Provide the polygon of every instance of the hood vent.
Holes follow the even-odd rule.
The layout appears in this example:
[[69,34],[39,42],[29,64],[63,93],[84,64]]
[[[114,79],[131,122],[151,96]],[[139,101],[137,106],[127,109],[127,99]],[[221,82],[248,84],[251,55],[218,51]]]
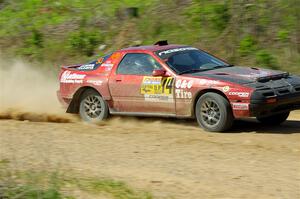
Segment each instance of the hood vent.
[[264,77],[260,77],[256,79],[258,80],[256,81],[264,83],[272,80],[278,80],[280,79],[289,77],[289,73],[287,71],[286,73],[279,74],[277,75],[273,75]]
[[228,73],[220,72],[219,73],[215,73],[215,75],[221,75],[219,76],[230,75]]

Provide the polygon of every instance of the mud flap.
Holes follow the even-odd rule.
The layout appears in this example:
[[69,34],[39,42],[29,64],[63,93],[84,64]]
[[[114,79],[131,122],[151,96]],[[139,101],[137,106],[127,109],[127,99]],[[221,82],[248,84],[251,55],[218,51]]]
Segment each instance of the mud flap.
[[83,92],[85,89],[83,88],[81,89],[80,89],[74,94],[72,99],[66,111],[66,113],[78,114],[79,113],[80,97]]

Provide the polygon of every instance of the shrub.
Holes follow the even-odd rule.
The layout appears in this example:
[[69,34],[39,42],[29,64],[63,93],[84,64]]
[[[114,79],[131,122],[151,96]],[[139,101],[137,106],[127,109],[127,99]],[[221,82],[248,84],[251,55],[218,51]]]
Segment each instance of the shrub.
[[255,41],[253,37],[249,35],[245,37],[240,41],[238,52],[239,50],[239,52],[242,56],[246,56],[252,53],[255,49]]
[[41,48],[43,47],[43,34],[39,31],[35,29],[32,32],[31,37],[28,41],[28,43],[34,46]]
[[261,65],[266,66],[271,68],[276,69],[278,68],[276,63],[276,59],[268,52],[264,50],[261,50],[256,53],[256,63]]
[[277,33],[277,37],[280,41],[284,42],[288,41],[289,35],[289,31],[285,30],[281,30]]
[[86,31],[82,29],[77,32],[71,33],[68,40],[70,48],[80,54],[88,56],[92,56],[94,53],[94,51],[97,46],[102,40],[101,35],[96,33],[95,31]]
[[221,31],[225,29],[229,21],[231,16],[230,17],[229,9],[227,4],[218,4],[213,6],[212,7],[211,16],[210,16],[212,24],[214,29]]
[[214,31],[220,32],[226,28],[228,24],[231,17],[230,11],[228,3],[224,3],[222,4],[218,3],[202,2],[194,0],[194,3],[185,10],[184,15],[186,15],[192,23],[191,24],[192,26],[199,27],[199,24],[207,29],[208,27],[212,29]]

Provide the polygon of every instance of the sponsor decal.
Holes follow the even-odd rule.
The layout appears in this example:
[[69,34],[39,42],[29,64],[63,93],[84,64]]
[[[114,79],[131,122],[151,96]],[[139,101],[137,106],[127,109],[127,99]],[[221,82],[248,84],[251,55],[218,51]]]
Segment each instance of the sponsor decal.
[[219,81],[215,80],[213,80],[201,79],[199,82],[200,85],[214,85],[219,83]]
[[242,98],[248,98],[250,95],[250,93],[246,92],[229,92],[229,95],[233,95],[238,96]]
[[173,102],[173,95],[156,94],[155,94],[146,94],[144,95],[145,101],[156,102],[163,102],[161,101],[168,102]]
[[96,62],[96,64],[101,64],[103,62],[104,58],[103,57],[99,58]]
[[144,77],[143,81],[143,85],[161,85],[161,82],[162,78],[158,77]]
[[114,64],[110,63],[104,63],[100,66],[103,67],[107,67],[112,68]]
[[140,93],[145,96],[144,97],[146,101],[161,102],[173,102],[173,86],[174,78],[172,77],[159,77],[145,76],[143,79],[142,86],[141,84]]
[[192,97],[192,93],[186,90],[187,89],[191,89],[193,85],[194,81],[192,80],[183,80],[179,79],[181,80],[177,80],[175,84],[176,89],[175,90],[175,97],[179,99],[191,99]]
[[225,86],[222,88],[223,92],[227,92],[231,89],[230,88],[229,86]]
[[102,85],[103,81],[101,80],[87,80],[87,84],[88,83],[98,86]]
[[188,91],[186,91],[183,89],[177,89],[175,90],[176,98],[183,99],[191,99],[192,97],[192,93]]
[[249,110],[249,104],[247,103],[232,103],[232,106],[233,110]]
[[100,67],[104,67],[105,69],[105,71],[110,71],[114,65],[114,64],[110,62],[112,61],[107,61],[104,63],[102,63]]
[[86,75],[85,74],[81,74],[73,73],[70,71],[64,71],[62,75],[61,76],[60,82],[63,83],[83,83],[83,79],[84,79]]
[[86,64],[81,66],[77,69],[82,70],[90,70],[94,69],[95,65],[96,64]]
[[214,86],[220,83],[218,80],[213,80],[205,79],[201,79],[198,81],[200,86],[210,86],[208,87]]
[[188,88],[188,89],[192,88],[193,84],[193,80],[188,80],[190,81],[186,80],[177,80],[175,86],[177,89],[181,88],[183,89]]
[[164,51],[158,53],[159,56],[161,56],[165,54],[170,54],[171,53],[183,51],[190,50],[199,50],[197,48],[191,47],[188,47],[184,48],[177,48]]

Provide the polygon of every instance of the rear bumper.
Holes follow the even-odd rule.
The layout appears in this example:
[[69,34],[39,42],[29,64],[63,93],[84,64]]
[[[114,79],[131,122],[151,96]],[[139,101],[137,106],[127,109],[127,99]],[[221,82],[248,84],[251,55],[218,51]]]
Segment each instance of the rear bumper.
[[65,109],[66,108],[68,107],[68,104],[66,100],[65,101],[61,94],[60,90],[59,90],[56,92],[57,96],[57,97],[59,101]]

